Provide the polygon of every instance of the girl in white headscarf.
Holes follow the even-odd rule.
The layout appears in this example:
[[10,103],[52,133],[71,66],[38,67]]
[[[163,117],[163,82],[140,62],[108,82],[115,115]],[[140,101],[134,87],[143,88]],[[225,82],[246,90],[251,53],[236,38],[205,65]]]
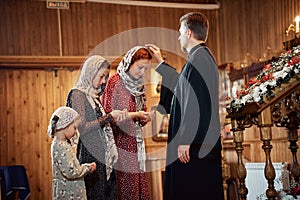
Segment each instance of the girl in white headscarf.
[[143,75],[145,71],[151,64],[152,55],[144,46],[135,46],[127,52],[123,59],[119,64],[117,69],[117,73],[109,79],[102,99],[104,108],[108,112],[116,109],[120,110],[127,109],[131,119],[117,124],[119,125],[113,127],[116,144],[118,148],[119,159],[116,166],[117,172],[117,180],[119,199],[126,200],[145,200],[149,199],[148,185],[145,170],[145,146],[142,134],[142,128],[150,119],[150,114],[146,112],[145,95],[145,89],[143,81]]
[[114,166],[118,158],[118,155],[111,127],[111,123],[124,120],[128,116],[127,111],[114,110],[109,113],[105,112],[100,102],[100,96],[103,92],[110,70],[110,64],[102,56],[95,55],[86,59],[82,67],[80,76],[78,82],[71,90],[67,98],[67,106],[70,106],[80,114],[81,122],[78,128],[81,136],[80,137],[77,150],[77,157],[81,163],[88,162],[96,162],[97,168],[95,172],[86,176],[85,181],[88,199],[108,199],[112,200],[117,199],[117,193],[116,180]]
[[77,112],[71,108],[67,107],[59,107],[51,116],[48,128],[48,133],[49,137],[54,138],[51,144],[52,170],[53,179],[52,184],[52,199],[58,200],[73,199],[79,199],[86,200],[86,192],[85,185],[83,177],[89,173],[92,173],[96,168],[96,163],[90,163],[80,164],[74,153],[71,141],[76,134],[77,129],[76,128],[75,120],[79,119],[79,116]]

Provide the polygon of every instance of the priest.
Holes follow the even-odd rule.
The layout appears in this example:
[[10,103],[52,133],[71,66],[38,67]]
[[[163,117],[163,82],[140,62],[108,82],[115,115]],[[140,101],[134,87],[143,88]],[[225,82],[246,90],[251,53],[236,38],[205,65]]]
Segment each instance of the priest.
[[222,180],[221,154],[220,127],[218,93],[218,71],[215,59],[213,55],[205,43],[207,39],[209,27],[209,23],[205,15],[199,12],[192,12],[186,14],[180,18],[179,40],[182,50],[188,53],[188,58],[179,75],[175,69],[163,61],[159,47],[152,44],[146,45],[152,52],[159,64],[155,70],[162,76],[162,86],[158,111],[163,113],[170,112],[170,118],[168,132],[168,140],[165,177],[164,192],[164,200],[203,199],[224,200]]

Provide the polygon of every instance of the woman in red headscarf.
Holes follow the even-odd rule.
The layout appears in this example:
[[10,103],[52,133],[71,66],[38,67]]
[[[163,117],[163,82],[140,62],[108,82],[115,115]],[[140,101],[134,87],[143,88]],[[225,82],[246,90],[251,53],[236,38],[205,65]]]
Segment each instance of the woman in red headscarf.
[[139,46],[135,46],[127,52],[118,66],[116,74],[109,79],[102,98],[104,107],[107,113],[115,109],[122,110],[127,109],[130,117],[130,119],[126,121],[126,120],[113,127],[113,131],[118,151],[119,157],[116,168],[119,199],[124,200],[146,200],[150,199],[145,171],[145,146],[142,134],[142,128],[150,119],[150,114],[146,112],[145,99],[145,89],[143,81],[143,75],[145,71],[151,64],[152,55],[145,47]]

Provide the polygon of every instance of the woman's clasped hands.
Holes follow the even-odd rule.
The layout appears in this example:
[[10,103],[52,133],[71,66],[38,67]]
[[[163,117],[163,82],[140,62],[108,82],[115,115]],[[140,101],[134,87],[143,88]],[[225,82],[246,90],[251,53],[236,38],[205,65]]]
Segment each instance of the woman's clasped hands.
[[114,119],[116,123],[117,122],[121,122],[129,118],[130,117],[128,112],[127,109],[123,109],[125,110],[114,110],[110,113]]
[[123,109],[125,110],[114,110],[110,113],[116,122],[121,122],[130,119],[134,120],[138,120],[142,123],[140,124],[145,124],[149,122],[153,119],[155,113],[153,111],[149,112],[142,111],[132,112],[128,112],[127,109]]

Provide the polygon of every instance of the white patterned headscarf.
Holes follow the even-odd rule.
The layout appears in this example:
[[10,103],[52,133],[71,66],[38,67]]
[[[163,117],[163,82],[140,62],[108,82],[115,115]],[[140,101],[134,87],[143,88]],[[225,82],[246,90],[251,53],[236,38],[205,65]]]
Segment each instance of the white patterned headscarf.
[[[136,111],[141,111],[144,109],[145,101],[145,89],[143,81],[143,78],[139,79],[140,80],[135,80],[130,77],[128,73],[130,67],[132,63],[132,59],[135,54],[139,49],[144,48],[146,47],[142,46],[136,46],[132,48],[131,48],[125,55],[122,60],[119,64],[117,70],[117,72],[120,76],[126,88],[135,98],[136,107]],[[142,129],[140,124],[137,120],[134,125],[135,125],[138,154],[138,159],[140,170],[145,171],[146,171],[145,164],[146,157],[145,150],[145,144],[144,139],[142,133]]]
[[[86,59],[82,67],[81,72],[79,79],[77,83],[72,89],[77,89],[83,92],[86,96],[90,104],[95,112],[95,116],[97,116],[96,111],[97,106],[99,106],[102,116],[107,115],[99,99],[100,94],[105,90],[101,87],[96,89],[93,85],[93,80],[96,76],[98,72],[101,68],[110,66],[109,62],[104,58],[98,55],[93,55]],[[112,128],[110,126],[106,126],[102,128],[104,129],[99,129],[99,134],[101,138],[102,133],[104,132],[106,148],[105,151],[105,159],[107,179],[108,180],[113,169],[113,165],[117,162],[118,155],[117,150],[114,139],[113,134]]]
[[67,127],[72,123],[74,122],[77,117],[79,117],[79,114],[73,109],[72,108],[63,106],[56,109],[53,113],[50,119],[48,127],[48,135],[53,138],[56,131],[59,130],[63,129]]
[[125,54],[125,55],[122,60],[119,64],[117,68],[117,73],[119,74],[125,85],[126,89],[128,89],[132,95],[137,96],[139,96],[145,93],[145,90],[143,80],[142,78],[138,80],[135,80],[130,77],[128,73],[130,65],[131,65],[132,59],[134,55],[139,49],[144,48],[146,48],[143,46],[136,46],[132,48]]
[[103,92],[104,88],[95,88],[92,83],[98,72],[101,68],[110,66],[109,62],[104,58],[98,55],[93,55],[86,59],[82,67],[79,79],[77,83],[73,89],[77,89],[83,92],[89,96],[88,100],[89,100],[92,106],[94,109],[93,101],[90,101],[92,97],[93,98],[98,98],[100,93]]

